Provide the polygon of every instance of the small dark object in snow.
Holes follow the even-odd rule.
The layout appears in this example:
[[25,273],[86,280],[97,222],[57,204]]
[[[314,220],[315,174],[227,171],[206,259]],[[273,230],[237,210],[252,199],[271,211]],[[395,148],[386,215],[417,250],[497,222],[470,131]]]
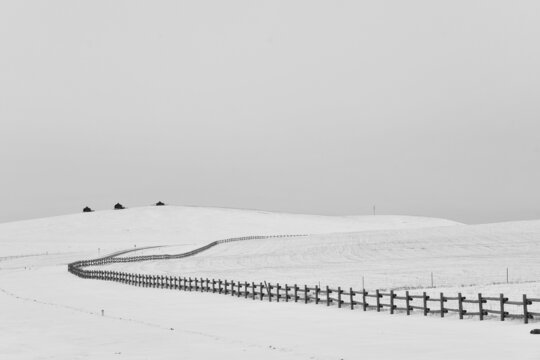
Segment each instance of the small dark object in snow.
[[118,203],[114,206],[115,211],[116,210],[125,209],[125,208],[122,204]]
[[530,334],[540,334],[540,329],[534,329],[530,331]]
[[164,206],[165,204],[163,202],[159,201],[154,205],[159,206]]
[[85,208],[84,206],[83,212],[86,212],[84,213],[89,212],[93,212],[93,211],[90,207],[86,206]]

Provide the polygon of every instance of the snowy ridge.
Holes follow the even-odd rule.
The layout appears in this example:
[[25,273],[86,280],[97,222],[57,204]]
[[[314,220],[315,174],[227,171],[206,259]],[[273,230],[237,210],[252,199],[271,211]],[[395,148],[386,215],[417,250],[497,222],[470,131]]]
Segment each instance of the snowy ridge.
[[293,214],[234,209],[211,208],[167,205],[158,207],[154,206],[136,207],[123,210],[106,210],[0,224],[0,249],[3,256],[41,253],[57,251],[83,251],[95,254],[98,247],[105,254],[135,246],[184,245],[191,249],[202,246],[216,239],[222,239],[242,236],[284,234],[318,234],[344,232],[369,231],[387,229],[406,229],[465,225],[444,219],[407,216],[373,215],[367,216],[332,216]]

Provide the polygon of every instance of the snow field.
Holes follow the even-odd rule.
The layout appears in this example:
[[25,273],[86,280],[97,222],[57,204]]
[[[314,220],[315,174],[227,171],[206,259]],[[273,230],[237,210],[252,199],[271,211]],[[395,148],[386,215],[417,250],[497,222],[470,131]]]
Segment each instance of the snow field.
[[[528,334],[529,328],[513,323],[459,321],[451,319],[424,318],[420,316],[409,317],[290,303],[271,303],[205,293],[195,293],[135,287],[116,283],[80,279],[67,273],[62,265],[41,270],[11,271],[2,275],[1,288],[9,287],[18,298],[2,293],[3,305],[11,311],[4,313],[0,328],[7,336],[0,346],[0,353],[11,359],[73,359],[82,358],[119,359],[176,359],[180,356],[187,359],[233,358],[238,359],[356,359],[360,356],[375,359],[394,359],[398,355],[406,359],[464,359],[481,358],[500,359],[519,354],[520,359],[536,359],[539,354],[538,339]],[[19,282],[21,273],[25,274],[26,283]],[[103,308],[105,316],[100,316]]]
[[[482,287],[490,296],[497,296],[506,282],[506,269],[509,268],[509,282],[523,284],[522,288],[530,291],[529,297],[540,297],[536,283],[540,278],[540,269],[537,265],[537,260],[540,256],[540,221],[526,222],[489,225],[441,227],[419,229],[370,231],[354,233],[316,235],[305,237],[277,238],[228,243],[219,245],[195,256],[181,259],[108,264],[100,268],[137,273],[190,276],[195,277],[228,279],[252,282],[266,281],[285,284],[329,285],[335,287],[362,289],[363,284],[367,290],[384,290],[419,289],[432,287],[431,278],[435,288],[465,288],[469,296],[470,289]],[[146,250],[144,254],[171,254],[183,252],[183,247],[169,246]],[[519,291],[520,286],[508,286],[509,291]],[[499,288],[489,288],[493,284],[499,284]],[[129,255],[138,255],[138,251]]]
[[[254,301],[210,294],[135,287],[111,282],[80,279],[67,272],[67,263],[123,250],[148,246],[171,245],[163,248],[140,250],[141,253],[164,252],[185,252],[215,240],[238,236],[310,233],[312,241],[307,248],[300,238],[281,239],[277,242],[242,242],[222,245],[188,260],[137,264],[150,270],[172,273],[191,271],[198,277],[208,274],[243,280],[250,275],[257,281],[265,278],[324,281],[339,287],[338,278],[357,282],[363,273],[368,286],[386,278],[389,287],[416,274],[412,266],[421,266],[433,248],[426,247],[433,236],[442,245],[468,226],[444,220],[408,217],[329,217],[265,213],[255,211],[166,206],[81,214],[0,225],[0,359],[210,359],[223,358],[246,359],[374,359],[474,359],[481,358],[500,359],[518,355],[520,359],[537,359],[540,355],[539,338],[528,334],[532,327],[516,322],[440,320],[435,317],[390,315],[320,306]],[[479,250],[471,256],[466,240],[486,239],[484,246],[497,255],[499,246],[512,249],[502,241],[512,235],[517,248],[527,245],[532,259],[535,255],[536,223],[528,222],[484,227],[479,233],[458,237],[465,264],[474,264]],[[517,257],[526,262],[524,252],[520,250],[508,254],[507,260]],[[396,280],[388,272],[394,268],[406,274]],[[417,273],[419,279],[427,269],[442,262],[434,261]],[[352,269],[346,278],[346,267],[338,265],[347,259]],[[396,245],[404,245],[401,253],[391,248]],[[513,284],[517,290],[532,284]]]
[[216,240],[234,237],[261,235],[320,233],[372,230],[390,228],[411,228],[441,226],[452,226],[458,224],[449,220],[402,216],[382,216],[338,217],[311,215],[272,213],[260,211],[176,206],[154,206],[116,210],[109,210],[0,224],[0,257],[61,252],[87,251],[95,257],[122,250],[145,246],[180,245],[196,248]]

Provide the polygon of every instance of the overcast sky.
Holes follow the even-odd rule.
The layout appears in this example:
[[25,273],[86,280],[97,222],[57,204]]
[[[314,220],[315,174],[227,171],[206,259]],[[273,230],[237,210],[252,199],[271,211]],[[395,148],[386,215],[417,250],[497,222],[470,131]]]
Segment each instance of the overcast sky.
[[442,217],[470,223],[540,218],[540,1],[313,1],[217,1],[40,1],[4,0],[0,2],[0,222],[78,212],[86,205],[99,209],[111,208],[118,200],[128,207],[150,204],[159,200],[175,204],[209,205],[319,214],[370,214],[375,203],[379,214],[400,214]]

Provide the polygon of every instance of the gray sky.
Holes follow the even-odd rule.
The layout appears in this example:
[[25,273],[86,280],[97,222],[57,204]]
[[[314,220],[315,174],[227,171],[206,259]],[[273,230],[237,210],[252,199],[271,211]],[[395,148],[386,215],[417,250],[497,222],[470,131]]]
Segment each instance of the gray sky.
[[470,223],[540,218],[540,3],[536,1],[248,1],[37,1],[5,0],[0,3],[0,222],[78,212],[87,204],[97,209],[110,208],[117,200],[131,207],[161,200],[176,204],[210,205],[324,214],[369,214],[374,203],[381,214],[401,214],[443,217]]

